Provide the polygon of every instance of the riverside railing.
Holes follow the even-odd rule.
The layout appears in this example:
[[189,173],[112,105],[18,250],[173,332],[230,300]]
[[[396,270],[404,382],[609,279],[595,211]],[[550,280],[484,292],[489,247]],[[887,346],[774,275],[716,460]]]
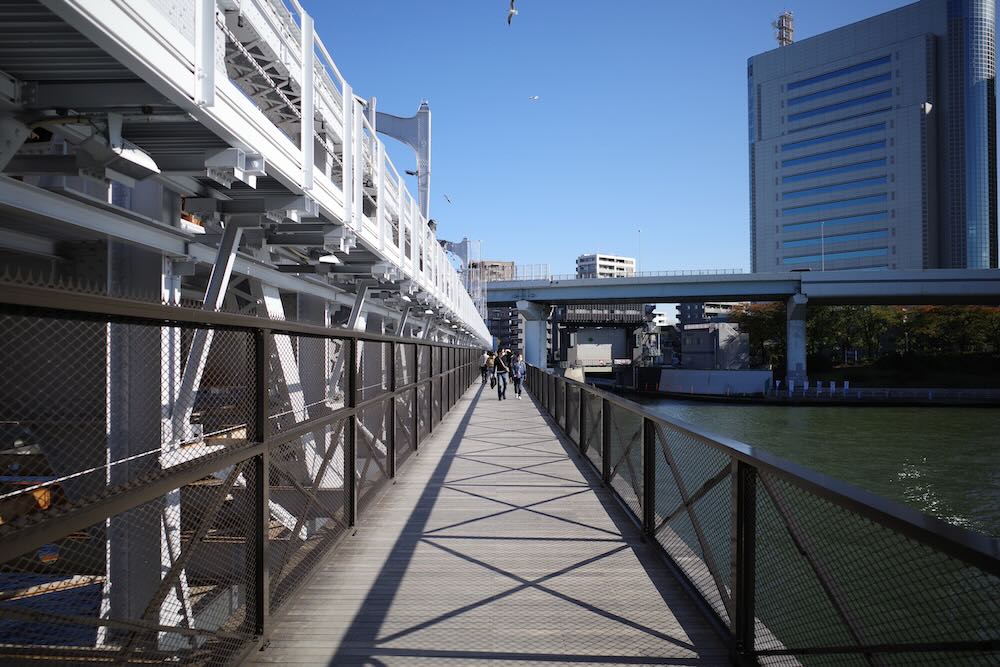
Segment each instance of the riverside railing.
[[997,664],[1000,660],[1000,541],[949,524],[790,463],[755,448],[682,423],[664,419],[621,397],[530,367],[528,389],[587,458],[641,526],[646,536],[660,546],[669,563],[729,638],[738,661],[750,664]]
[[37,661],[210,664],[237,660],[267,635],[270,615],[278,611],[365,514],[479,372],[473,349],[320,326],[7,284],[0,287],[0,595],[0,662]]

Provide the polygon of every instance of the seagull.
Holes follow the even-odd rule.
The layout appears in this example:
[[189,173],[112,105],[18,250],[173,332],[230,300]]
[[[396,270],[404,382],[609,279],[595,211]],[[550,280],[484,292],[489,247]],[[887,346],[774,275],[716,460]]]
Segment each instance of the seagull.
[[538,101],[540,100],[540,96],[536,95],[528,97],[529,101]]
[[446,194],[443,195],[443,196],[448,203],[451,204],[453,203],[449,196]]
[[507,24],[511,26],[512,18],[518,14],[515,4],[516,0],[510,0],[510,6],[507,18]]

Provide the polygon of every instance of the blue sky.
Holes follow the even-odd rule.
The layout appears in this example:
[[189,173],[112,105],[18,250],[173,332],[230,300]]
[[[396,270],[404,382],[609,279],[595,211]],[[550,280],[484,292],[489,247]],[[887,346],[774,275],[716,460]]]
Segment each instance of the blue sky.
[[[378,98],[378,110],[408,117],[426,97],[433,113],[431,211],[441,239],[481,238],[485,257],[548,265],[554,273],[572,273],[576,255],[595,251],[640,256],[642,270],[749,268],[746,83],[746,58],[776,46],[770,24],[786,7],[795,11],[796,36],[800,39],[907,4],[889,0],[690,2],[659,0],[518,0],[519,15],[506,26],[507,0],[307,0],[304,4],[339,67],[358,95]],[[414,168],[410,150],[384,139],[398,170]]]

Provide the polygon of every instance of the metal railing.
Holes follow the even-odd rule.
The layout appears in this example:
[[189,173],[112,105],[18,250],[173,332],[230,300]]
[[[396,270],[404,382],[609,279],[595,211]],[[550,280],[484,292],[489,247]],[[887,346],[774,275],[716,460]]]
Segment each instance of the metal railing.
[[389,486],[398,471],[478,375],[478,352],[467,348],[326,327],[5,284],[0,287],[0,438],[0,662],[28,661],[218,663],[238,660],[267,634],[270,621]]
[[531,265],[523,270],[521,266],[516,266],[516,277],[512,279],[502,278],[493,278],[487,282],[501,282],[542,280],[555,281],[586,279],[598,279],[602,280],[628,278],[702,276],[711,275],[732,275],[747,274],[746,270],[741,268],[650,271],[633,272],[627,276],[590,276],[582,278],[576,274],[552,274],[547,272],[547,267],[540,269],[536,267],[545,265]]
[[997,664],[1000,660],[1000,541],[944,522],[782,460],[767,453],[680,422],[666,420],[621,397],[530,367],[527,388],[600,474],[652,541],[659,545],[671,565],[730,641],[737,660],[750,664]]

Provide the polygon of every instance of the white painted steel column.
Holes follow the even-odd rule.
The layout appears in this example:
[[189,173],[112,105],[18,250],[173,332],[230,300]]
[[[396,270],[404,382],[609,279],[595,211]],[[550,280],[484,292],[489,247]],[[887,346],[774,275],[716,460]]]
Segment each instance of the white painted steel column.
[[215,103],[215,36],[216,32],[215,19],[216,4],[214,0],[196,0],[194,60],[194,90],[193,99],[198,106],[205,107],[212,107]]
[[349,101],[352,108],[353,127],[352,138],[354,143],[353,154],[353,178],[352,182],[353,190],[352,200],[354,209],[356,229],[362,229],[364,214],[364,193],[363,189],[364,179],[364,115],[360,103],[356,101],[352,95]]
[[302,189],[308,191],[313,188],[314,156],[314,50],[313,46],[314,38],[314,25],[312,17],[302,11],[301,16],[301,51],[302,69],[301,92],[301,113],[300,138],[302,157]]
[[547,322],[550,307],[546,305],[528,301],[517,301],[516,305],[520,314],[525,317],[525,345],[524,356],[527,363],[542,369],[547,368],[547,340],[546,336]]
[[353,228],[354,211],[354,188],[353,183],[354,147],[353,143],[354,119],[354,111],[353,92],[351,86],[344,81],[343,85],[342,106],[343,125],[342,132],[343,145],[342,152],[342,183],[344,207],[343,223],[350,228]]
[[787,330],[786,344],[787,348],[786,355],[787,382],[803,387],[808,381],[806,363],[806,332],[807,296],[800,294],[796,294],[789,298],[786,308]]

